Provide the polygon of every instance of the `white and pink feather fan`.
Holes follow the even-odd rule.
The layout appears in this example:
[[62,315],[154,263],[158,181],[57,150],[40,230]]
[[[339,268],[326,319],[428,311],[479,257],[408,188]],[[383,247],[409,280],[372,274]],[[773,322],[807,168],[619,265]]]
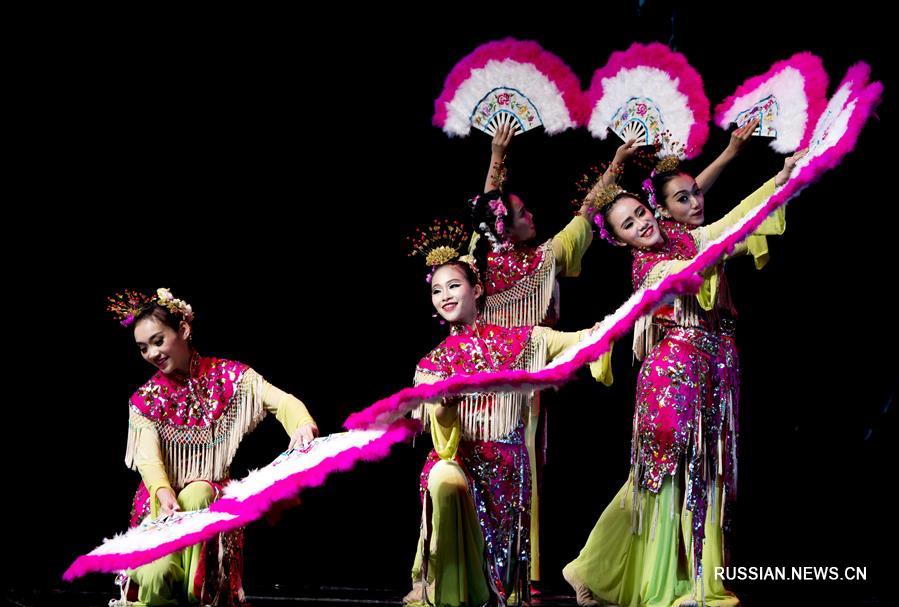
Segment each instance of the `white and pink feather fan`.
[[813,128],[827,104],[826,94],[828,83],[828,77],[820,58],[808,52],[800,52],[785,60],[777,62],[764,74],[750,78],[716,108],[714,121],[720,127],[727,130],[734,123],[740,128],[755,118],[759,118],[759,125],[752,135],[771,138],[770,147],[779,153],[790,153],[807,145]]
[[710,109],[709,101],[704,91],[701,77],[682,55],[659,43],[642,44],[636,43],[626,50],[613,53],[606,65],[595,71],[586,97],[590,111],[588,129],[594,137],[605,139],[609,130],[625,141],[637,137],[639,145],[661,144],[659,156],[675,154],[681,158],[691,158],[697,155],[708,138]]
[[861,127],[873,112],[882,97],[883,87],[881,82],[869,83],[871,66],[862,61],[851,66],[812,127],[808,130],[803,147],[808,147],[808,153],[795,164],[793,175],[809,164],[822,165],[827,169],[833,168],[838,162],[838,153],[844,154],[853,147]]
[[546,133],[551,135],[582,125],[585,113],[585,104],[579,80],[570,68],[557,56],[544,50],[537,42],[508,39],[484,43],[459,62],[448,75],[442,92],[435,102],[434,124],[451,136],[467,136],[472,127],[492,135],[500,124],[511,124],[516,135],[543,126]]
[[89,553],[79,556],[64,573],[63,579],[70,581],[92,572],[117,572],[138,567],[195,543],[212,538],[219,533],[234,530],[262,517],[267,510],[282,500],[294,497],[304,488],[321,485],[334,472],[350,470],[360,461],[381,459],[388,454],[392,445],[410,439],[420,428],[420,424],[412,420],[400,419],[387,426],[334,434],[316,439],[309,446],[285,452],[269,465],[251,472],[245,479],[228,483],[221,498],[205,509],[178,513],[156,520],[145,520],[142,524],[104,542]]

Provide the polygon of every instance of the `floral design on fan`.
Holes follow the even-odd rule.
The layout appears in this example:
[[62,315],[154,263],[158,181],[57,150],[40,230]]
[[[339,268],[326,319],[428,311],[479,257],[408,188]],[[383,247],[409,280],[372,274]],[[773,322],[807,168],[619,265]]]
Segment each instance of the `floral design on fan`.
[[523,130],[532,125],[537,121],[536,111],[528,99],[514,91],[506,89],[495,89],[482,100],[474,114],[472,120],[473,126],[485,128],[492,123],[496,122],[501,114],[505,114],[510,117],[515,117],[514,121],[519,123],[516,128]]

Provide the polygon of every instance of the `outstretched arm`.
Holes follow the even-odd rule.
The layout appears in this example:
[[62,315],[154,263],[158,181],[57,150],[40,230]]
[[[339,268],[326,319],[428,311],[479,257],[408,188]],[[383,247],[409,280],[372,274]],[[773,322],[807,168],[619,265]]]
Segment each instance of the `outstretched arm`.
[[[534,327],[532,339],[541,337],[544,341],[547,361],[551,361],[566,349],[576,344],[596,329],[598,323],[589,329],[573,332],[558,331],[544,327]],[[609,350],[596,361],[589,364],[590,371],[593,379],[609,387],[613,382],[613,377],[611,365],[612,346]]]
[[716,239],[727,229],[736,223],[767,198],[772,195],[776,187],[780,187],[786,183],[797,161],[806,154],[808,150],[801,150],[786,159],[782,170],[772,179],[767,182],[759,189],[744,200],[721,219],[707,226],[697,229],[694,233],[701,233],[707,242]]
[[505,123],[499,125],[495,133],[491,143],[491,156],[490,163],[484,187],[484,193],[497,189],[501,189],[505,178],[505,170],[504,166],[505,158],[509,145],[514,134],[511,124]]
[[319,431],[317,425],[303,402],[294,396],[264,381],[263,388],[263,405],[267,412],[274,414],[277,419],[291,438],[287,449],[303,446],[319,435]]
[[742,127],[736,129],[731,133],[730,142],[723,152],[694,179],[702,192],[707,192],[717,180],[724,169],[740,152],[752,136],[752,133],[759,124],[759,119],[754,119]]

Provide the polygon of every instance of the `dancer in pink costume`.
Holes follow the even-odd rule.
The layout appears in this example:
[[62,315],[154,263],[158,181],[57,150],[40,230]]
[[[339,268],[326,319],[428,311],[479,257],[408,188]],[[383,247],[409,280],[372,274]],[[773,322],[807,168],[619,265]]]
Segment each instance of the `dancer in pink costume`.
[[[218,498],[228,479],[230,464],[243,437],[268,413],[274,414],[290,436],[289,449],[307,444],[318,435],[318,428],[302,401],[268,383],[250,367],[240,362],[199,355],[192,343],[194,313],[190,305],[174,297],[168,289],[160,289],[152,296],[129,290],[110,299],[109,310],[117,316],[123,326],[133,328],[133,337],[143,358],[159,370],[131,396],[126,464],[140,473],[142,479],[135,496],[131,522],[134,527],[148,517],[154,519],[174,512],[202,509]],[[219,541],[199,543],[121,575],[123,598],[113,602],[116,606],[175,605],[184,599],[193,604],[233,605],[243,603],[242,572],[243,530],[219,535]]]
[[[486,263],[484,319],[503,326],[539,325],[553,326],[558,322],[560,314],[558,276],[576,277],[580,274],[582,259],[593,238],[592,223],[595,208],[589,195],[569,223],[551,239],[543,243],[534,243],[536,232],[532,214],[518,195],[502,191],[505,180],[505,162],[514,131],[509,124],[499,125],[491,143],[491,157],[483,194],[472,201],[472,212],[477,217],[470,252],[479,246],[478,226],[483,221],[492,224],[497,235],[486,253]],[[530,406],[530,415],[525,428],[525,436],[532,468],[531,525],[531,581],[540,581],[540,484],[547,446],[547,412],[541,408],[538,393]],[[619,147],[612,162],[602,175],[598,185],[614,184],[624,170],[625,164],[637,149],[633,140]],[[496,215],[495,209],[502,209],[504,214]]]
[[[637,382],[630,478],[601,516],[579,556],[565,567],[563,574],[576,590],[579,605],[617,604],[622,605],[735,605],[739,600],[713,577],[714,568],[724,562],[723,532],[729,519],[728,504],[735,498],[736,478],[737,405],[739,398],[739,376],[733,341],[733,321],[729,299],[723,297],[720,265],[706,273],[699,295],[674,297],[636,325],[634,353],[643,360]],[[660,222],[636,195],[611,188],[598,196],[599,212],[596,217],[603,238],[618,246],[630,246],[633,254],[633,283],[635,290],[653,284],[681,268],[709,243],[774,193],[775,188],[786,182],[796,161],[805,153],[801,152],[787,159],[781,172],[718,221],[707,226],[691,227],[674,221]],[[733,254],[748,252],[743,244]]]
[[[423,405],[414,413],[430,431],[434,446],[421,473],[423,515],[422,530],[413,567],[413,589],[404,600],[408,605],[431,601],[439,605],[482,605],[492,598],[511,603],[527,598],[530,551],[530,464],[524,433],[533,393],[492,392],[467,394],[461,397]],[[432,302],[438,314],[450,325],[450,335],[420,361],[416,369],[415,384],[432,383],[457,375],[517,369],[537,370],[590,331],[566,333],[539,326],[504,327],[486,322],[481,315],[484,293],[483,282],[472,264],[459,258],[459,252],[468,235],[460,223],[433,226],[413,241],[414,250],[425,257],[432,270],[429,279]],[[595,378],[608,385],[612,380],[608,353],[590,367]],[[481,235],[485,242],[496,237],[492,225]],[[486,250],[474,257],[484,264]]]

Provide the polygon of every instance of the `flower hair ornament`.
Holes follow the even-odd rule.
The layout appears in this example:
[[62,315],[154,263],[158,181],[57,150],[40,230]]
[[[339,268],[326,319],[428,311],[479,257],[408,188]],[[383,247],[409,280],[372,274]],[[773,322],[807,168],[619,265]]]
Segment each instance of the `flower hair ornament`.
[[469,234],[461,222],[454,220],[439,219],[424,228],[418,228],[413,236],[407,237],[411,250],[408,256],[421,255],[430,269],[426,279],[430,283],[435,267],[461,258]]
[[494,190],[486,194],[480,194],[469,200],[470,207],[473,211],[480,202],[483,196],[494,219],[491,227],[486,220],[477,224],[477,232],[487,238],[494,253],[502,253],[512,248],[512,244],[506,235],[504,219],[509,213],[499,190]]
[[190,322],[194,319],[194,314],[191,306],[182,300],[174,297],[168,288],[158,288],[155,295],[148,295],[129,289],[108,298],[107,311],[111,312],[119,321],[122,326],[128,327],[132,325],[139,314],[151,306],[158,305],[167,309],[173,314],[181,315],[184,320]]

